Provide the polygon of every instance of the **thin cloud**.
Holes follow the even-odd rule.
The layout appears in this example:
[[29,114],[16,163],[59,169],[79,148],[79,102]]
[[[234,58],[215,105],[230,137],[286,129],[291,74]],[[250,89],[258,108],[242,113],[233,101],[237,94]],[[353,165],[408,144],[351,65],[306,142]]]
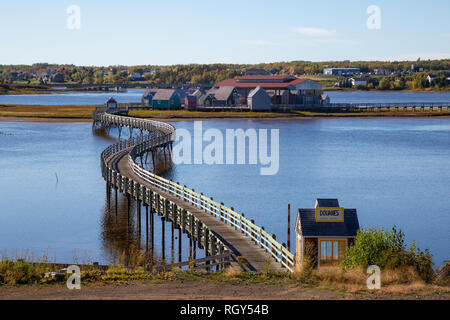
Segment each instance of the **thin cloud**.
[[245,44],[261,46],[285,46],[289,44],[285,42],[278,42],[263,40],[242,40],[241,42]]
[[377,56],[367,57],[362,60],[368,60],[372,61],[376,60],[381,61],[416,61],[420,58],[422,60],[437,60],[450,59],[450,53],[423,53],[419,54],[405,54],[388,57],[375,57]]
[[325,28],[307,27],[295,27],[294,26],[293,31],[300,34],[310,36],[331,36],[336,34],[337,32],[336,30],[324,29]]

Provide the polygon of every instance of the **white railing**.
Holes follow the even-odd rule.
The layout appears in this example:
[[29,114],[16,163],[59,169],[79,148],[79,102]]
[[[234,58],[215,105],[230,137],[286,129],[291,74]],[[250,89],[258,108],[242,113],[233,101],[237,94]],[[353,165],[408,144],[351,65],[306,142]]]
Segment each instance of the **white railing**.
[[263,249],[285,268],[292,272],[294,268],[295,259],[293,254],[288,250],[284,244],[281,244],[262,227],[257,226],[253,220],[249,220],[242,214],[237,213],[231,208],[226,207],[223,203],[219,203],[213,200],[186,187],[148,171],[136,164],[135,160],[139,154],[141,154],[152,148],[175,141],[175,128],[169,124],[156,121],[113,115],[105,113],[97,115],[97,120],[103,122],[116,125],[127,126],[151,132],[157,131],[161,132],[155,136],[149,135],[133,138],[114,144],[110,146],[102,152],[102,173],[105,178],[110,179],[123,181],[124,177],[113,169],[107,166],[107,159],[114,154],[128,148],[133,147],[127,156],[128,162],[134,173],[150,185],[162,191],[172,195],[216,218],[229,225],[254,241],[254,243]]

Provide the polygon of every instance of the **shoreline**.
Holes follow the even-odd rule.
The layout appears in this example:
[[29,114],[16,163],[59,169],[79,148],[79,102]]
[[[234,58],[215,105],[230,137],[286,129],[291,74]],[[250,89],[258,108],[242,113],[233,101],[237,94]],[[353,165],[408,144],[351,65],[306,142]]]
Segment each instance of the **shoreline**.
[[[151,120],[156,120],[166,122],[197,121],[220,120],[240,120],[263,121],[281,121],[306,120],[329,119],[349,118],[358,119],[390,118],[393,119],[416,118],[428,119],[431,118],[450,119],[450,114],[438,115],[440,114],[432,115],[404,114],[402,115],[355,115],[351,114],[345,115],[346,114],[338,115],[325,114],[323,115],[293,116],[288,117],[226,117],[173,117],[175,118],[167,117],[158,118],[156,117],[137,117],[139,118],[143,118]],[[43,117],[18,117],[14,116],[10,117],[0,116],[0,122],[11,122],[44,123],[92,123],[92,119],[85,118]]]

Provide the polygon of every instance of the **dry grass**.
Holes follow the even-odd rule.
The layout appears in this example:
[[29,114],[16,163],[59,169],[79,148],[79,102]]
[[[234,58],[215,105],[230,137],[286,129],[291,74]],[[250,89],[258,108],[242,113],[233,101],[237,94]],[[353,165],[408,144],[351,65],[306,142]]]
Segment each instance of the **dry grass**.
[[0,117],[14,117],[37,118],[60,118],[83,119],[91,119],[93,110],[98,106],[84,105],[58,105],[52,106],[30,105],[0,105]]
[[394,270],[384,270],[381,274],[381,290],[368,290],[366,283],[368,276],[362,268],[354,268],[344,273],[339,267],[322,267],[315,271],[312,277],[312,281],[319,287],[344,291],[351,293],[357,293],[370,292],[380,294],[409,295],[413,294],[426,295],[450,293],[450,287],[445,285],[427,284],[422,280],[412,266]]
[[[128,115],[143,118],[161,119],[182,120],[205,119],[291,119],[325,117],[419,117],[442,116],[450,116],[450,112],[406,112],[402,111],[396,112],[380,111],[382,112],[362,112],[340,113],[312,112],[302,111],[280,112],[209,112],[178,110],[132,110]],[[57,105],[53,106],[31,105],[0,105],[0,117],[10,117],[56,119],[91,119],[93,110],[98,106],[90,105]]]

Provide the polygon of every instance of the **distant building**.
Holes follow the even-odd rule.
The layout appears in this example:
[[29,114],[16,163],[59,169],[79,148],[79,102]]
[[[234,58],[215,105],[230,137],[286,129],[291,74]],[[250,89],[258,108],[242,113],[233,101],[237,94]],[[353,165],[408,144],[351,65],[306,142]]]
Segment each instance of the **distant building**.
[[326,75],[346,75],[360,73],[360,68],[325,68],[322,72]]
[[174,89],[158,89],[152,99],[152,105],[153,109],[177,109],[181,108],[181,101],[179,96]]
[[360,85],[367,85],[367,80],[366,80],[362,78],[350,78],[349,80],[351,83],[353,88],[354,87]]
[[108,109],[116,109],[118,108],[118,104],[116,100],[112,97],[111,97],[106,101],[105,106]]
[[261,110],[262,111],[266,111],[270,110],[271,106],[271,99],[269,95],[267,93],[262,87],[258,86],[253,90],[250,93],[247,99],[248,103],[247,101],[248,107],[252,110],[257,111]]
[[330,96],[329,98],[328,94],[325,94],[325,93],[321,95],[321,100],[322,104],[330,104]]
[[316,199],[315,208],[309,209],[299,209],[298,212],[295,226],[296,238],[296,265],[299,269],[305,262],[305,257],[308,256],[309,260],[313,267],[337,265],[344,259],[346,251],[353,243],[359,229],[359,224],[356,209],[345,209],[339,206],[339,199]]
[[136,81],[142,80],[143,78],[141,74],[137,72],[134,72],[132,73],[128,76],[131,80]]
[[427,82],[431,85],[434,79],[435,78],[430,75],[428,75],[427,78]]
[[56,83],[63,83],[65,81],[64,76],[62,73],[57,73],[55,74],[50,77],[50,81]]
[[313,80],[286,75],[282,75],[274,76],[271,75],[267,76],[243,76],[232,79],[226,79],[216,84],[216,87],[235,87],[237,90],[239,95],[243,97],[243,103],[248,103],[247,99],[250,92],[256,88],[261,87],[268,93],[271,98],[272,104],[316,104],[320,103],[320,97],[323,92],[321,85]]
[[246,75],[269,75],[272,74],[268,71],[264,69],[256,68],[251,68],[246,70]]
[[214,98],[212,102],[214,106],[234,106],[238,104],[238,93],[236,88],[232,86],[219,86],[221,87],[216,87],[211,89],[206,93]]
[[158,89],[147,89],[144,93],[141,100],[143,106],[148,107],[152,106],[152,104],[153,96],[156,94],[157,90]]

